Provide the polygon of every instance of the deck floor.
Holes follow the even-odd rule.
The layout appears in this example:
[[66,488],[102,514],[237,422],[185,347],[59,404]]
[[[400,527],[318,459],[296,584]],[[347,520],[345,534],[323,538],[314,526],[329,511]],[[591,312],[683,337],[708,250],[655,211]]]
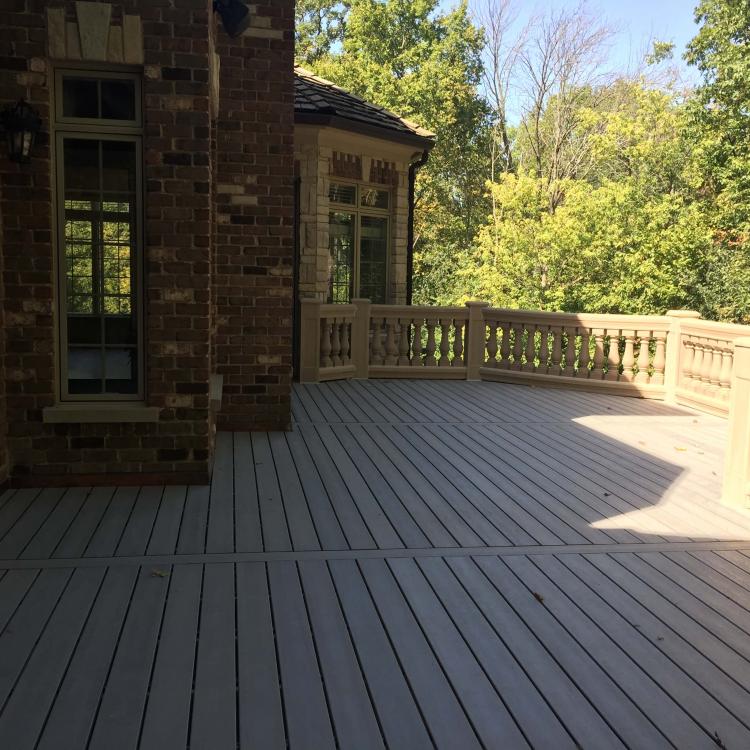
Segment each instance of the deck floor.
[[295,388],[293,433],[219,434],[212,487],[82,488],[8,491],[0,500],[0,746],[4,748],[130,749],[403,748],[745,748],[750,747],[750,515],[719,506],[724,420],[644,400],[488,383],[401,381],[355,381]]

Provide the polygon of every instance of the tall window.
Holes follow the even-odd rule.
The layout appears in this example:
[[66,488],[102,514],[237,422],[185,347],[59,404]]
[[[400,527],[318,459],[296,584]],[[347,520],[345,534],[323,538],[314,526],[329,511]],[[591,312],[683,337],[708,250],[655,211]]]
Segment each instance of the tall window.
[[61,329],[61,399],[66,400],[106,399],[122,400],[143,398],[143,338],[139,287],[141,282],[142,152],[142,124],[140,80],[134,75],[111,73],[93,75],[86,71],[58,71],[56,75],[56,149]]
[[329,279],[328,302],[347,303],[354,297],[366,298],[375,303],[385,303],[387,291],[388,265],[390,193],[386,190],[360,185],[336,183],[331,185],[329,195],[331,209],[329,217]]

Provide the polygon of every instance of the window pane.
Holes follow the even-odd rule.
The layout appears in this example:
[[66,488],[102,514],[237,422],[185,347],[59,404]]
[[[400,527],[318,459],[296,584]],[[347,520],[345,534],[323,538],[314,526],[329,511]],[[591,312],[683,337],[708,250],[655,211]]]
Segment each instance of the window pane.
[[388,222],[386,218],[362,216],[360,222],[360,296],[378,304],[385,304],[386,295],[388,232]]
[[63,81],[63,117],[94,119],[99,117],[98,81],[94,80],[75,77],[66,77]]
[[332,212],[329,218],[329,282],[328,301],[334,303],[348,303],[352,297],[353,287],[354,231],[355,230],[354,215],[346,213]]
[[66,280],[67,327],[69,351],[67,376],[70,395],[138,394],[138,327],[134,294],[136,190],[136,144],[132,141],[65,139],[63,143],[64,178],[64,256]]
[[136,120],[135,81],[127,79],[101,80],[101,117],[104,119],[125,120],[131,121]]
[[329,191],[329,201],[339,203],[350,205],[356,205],[356,186],[348,185],[332,184]]
[[388,191],[374,188],[366,188],[364,187],[360,189],[361,197],[361,206],[364,207],[384,209],[388,209],[390,196]]

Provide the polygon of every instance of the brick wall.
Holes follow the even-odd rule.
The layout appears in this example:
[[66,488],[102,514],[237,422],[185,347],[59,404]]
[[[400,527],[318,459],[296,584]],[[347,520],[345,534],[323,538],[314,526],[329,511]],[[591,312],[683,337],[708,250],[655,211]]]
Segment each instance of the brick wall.
[[216,297],[215,354],[218,372],[224,375],[224,400],[218,427],[228,429],[286,429],[289,425],[292,352],[292,294],[294,173],[293,158],[293,48],[294,0],[279,0],[252,5],[253,25],[240,39],[232,40],[220,33],[216,45],[221,61],[219,117],[217,123],[217,158],[216,191],[217,239],[215,252],[214,287]]

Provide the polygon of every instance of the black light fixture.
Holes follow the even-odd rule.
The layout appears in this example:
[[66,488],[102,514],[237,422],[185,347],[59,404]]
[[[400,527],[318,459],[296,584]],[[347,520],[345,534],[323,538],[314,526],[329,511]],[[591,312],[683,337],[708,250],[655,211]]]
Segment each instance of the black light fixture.
[[41,128],[42,122],[38,114],[23,98],[17,104],[8,107],[0,113],[0,122],[6,134],[9,158],[14,161],[21,162],[29,162],[36,135]]
[[213,10],[221,16],[223,26],[228,35],[233,38],[239,36],[247,29],[250,24],[251,18],[249,8],[240,0],[214,0],[213,6]]

